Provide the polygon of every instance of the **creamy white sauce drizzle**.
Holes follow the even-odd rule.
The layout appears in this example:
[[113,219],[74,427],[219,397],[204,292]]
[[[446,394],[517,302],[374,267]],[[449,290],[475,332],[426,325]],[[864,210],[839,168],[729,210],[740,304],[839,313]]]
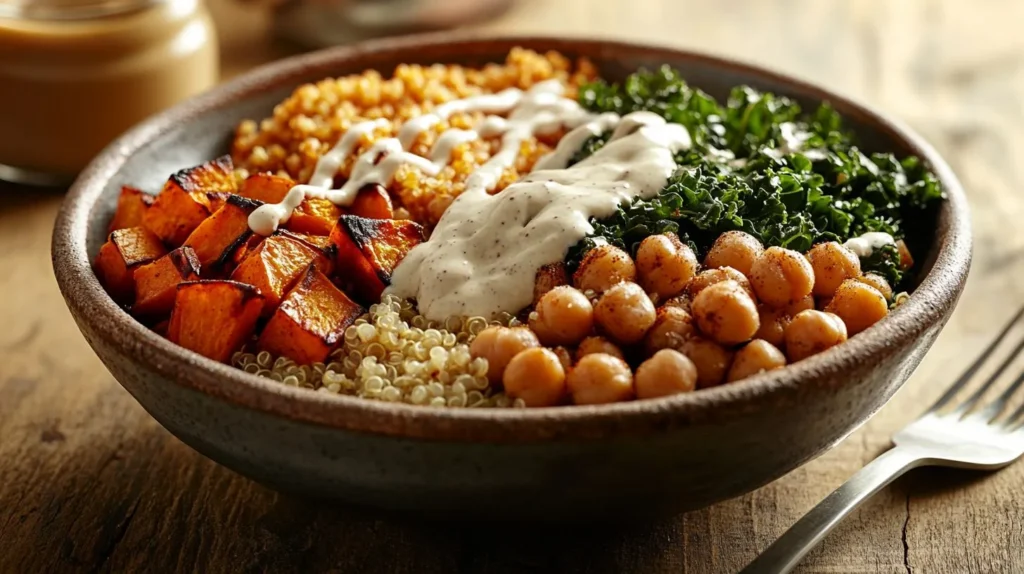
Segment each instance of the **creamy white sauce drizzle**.
[[890,234],[882,232],[867,232],[860,236],[851,238],[844,243],[843,245],[862,258],[871,256],[874,250],[889,244],[895,244],[895,240]]
[[[420,313],[436,321],[454,315],[491,315],[504,311],[514,313],[531,304],[536,271],[543,265],[562,260],[570,247],[593,230],[589,219],[610,216],[620,204],[637,197],[648,198],[660,192],[676,167],[673,154],[692,145],[685,127],[667,123],[655,114],[640,111],[617,120],[606,116],[576,129],[579,135],[618,124],[608,143],[591,156],[569,168],[562,168],[572,153],[557,149],[543,164],[557,168],[535,171],[495,195],[488,194],[482,178],[460,195],[445,212],[428,241],[414,248],[394,270],[390,291],[404,297],[416,299]],[[581,142],[586,136],[573,135],[573,141]]]
[[[496,94],[481,95],[447,102],[438,106],[433,112],[409,120],[400,128],[396,137],[379,140],[357,158],[347,181],[339,189],[332,189],[337,171],[353,153],[362,139],[388,123],[382,119],[361,122],[351,126],[335,146],[319,159],[309,183],[294,186],[280,203],[263,205],[252,213],[248,220],[250,228],[257,234],[270,235],[281,225],[287,222],[296,207],[306,198],[324,198],[339,206],[349,206],[363,187],[370,184],[389,185],[401,165],[411,165],[430,176],[437,175],[449,162],[453,149],[461,143],[481,138],[501,137],[500,149],[468,178],[467,186],[490,190],[495,187],[504,170],[515,162],[523,142],[534,135],[549,135],[566,128],[573,129],[593,118],[576,101],[563,97],[564,87],[559,80],[548,80],[535,85],[527,91],[511,88]],[[464,112],[508,113],[508,118],[489,114],[474,130],[449,129],[441,133],[426,159],[409,151],[419,135],[455,114]]]

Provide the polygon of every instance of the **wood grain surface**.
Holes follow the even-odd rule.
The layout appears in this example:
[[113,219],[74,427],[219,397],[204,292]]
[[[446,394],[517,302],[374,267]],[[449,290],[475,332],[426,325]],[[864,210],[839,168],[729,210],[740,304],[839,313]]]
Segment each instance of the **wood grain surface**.
[[[949,159],[970,193],[976,237],[975,263],[968,288],[954,317],[911,381],[874,419],[825,455],[760,490],[710,508],[654,524],[593,528],[429,524],[409,518],[323,505],[280,496],[204,459],[160,428],[107,373],[75,328],[53,280],[48,256],[50,229],[62,195],[6,186],[0,192],[0,573],[64,571],[501,572],[736,572],[815,503],[889,445],[889,436],[928,404],[986,343],[996,325],[1023,302],[1024,194],[1019,190],[1024,143],[1024,3],[1018,1],[890,0],[525,0],[485,28],[496,31],[596,34],[648,40],[737,57],[810,79],[893,112],[917,128]],[[931,469],[918,470],[881,492],[824,541],[801,565],[801,572],[1024,572],[1024,464],[990,475]],[[229,76],[289,51],[266,37],[267,13],[229,0],[213,0],[224,49],[224,71]]]

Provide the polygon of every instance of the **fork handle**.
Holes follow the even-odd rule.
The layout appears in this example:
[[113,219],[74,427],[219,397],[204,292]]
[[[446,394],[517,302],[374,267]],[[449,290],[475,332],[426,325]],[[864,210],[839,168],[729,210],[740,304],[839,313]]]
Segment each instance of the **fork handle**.
[[929,457],[917,449],[897,446],[877,457],[824,499],[791,527],[739,574],[786,574],[842,520],[864,501],[910,469],[925,463]]

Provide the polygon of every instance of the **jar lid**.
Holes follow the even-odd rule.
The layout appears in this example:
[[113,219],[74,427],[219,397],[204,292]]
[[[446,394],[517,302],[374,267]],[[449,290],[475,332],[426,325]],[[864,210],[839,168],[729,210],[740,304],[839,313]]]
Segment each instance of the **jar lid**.
[[167,0],[8,0],[0,4],[0,18],[5,18],[40,21],[54,21],[87,20],[114,16],[141,10],[156,4],[163,4]]

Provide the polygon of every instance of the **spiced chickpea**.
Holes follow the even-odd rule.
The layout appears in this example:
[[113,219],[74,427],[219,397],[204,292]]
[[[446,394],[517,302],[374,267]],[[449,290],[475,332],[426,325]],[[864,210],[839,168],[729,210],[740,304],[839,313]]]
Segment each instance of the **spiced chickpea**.
[[729,231],[722,234],[717,238],[705,257],[704,265],[709,268],[732,267],[748,277],[753,263],[763,252],[764,248],[760,241],[751,235],[742,231]]
[[755,339],[760,339],[764,340],[778,348],[784,347],[785,340],[784,335],[785,329],[791,320],[792,316],[784,309],[774,309],[764,305],[760,305],[758,310],[759,312],[759,328],[755,335]]
[[774,307],[782,307],[800,300],[811,294],[814,283],[814,273],[810,262],[800,252],[774,246],[768,248],[754,263],[751,270],[750,282],[759,300]]
[[813,270],[814,278],[813,295],[820,297],[830,297],[845,279],[855,278],[861,275],[860,261],[858,256],[845,246],[833,241],[821,243],[813,246],[807,254]]
[[727,382],[733,382],[751,376],[758,373],[783,367],[786,363],[785,355],[775,346],[763,339],[755,339],[737,351],[727,375]]
[[639,285],[629,282],[622,282],[608,289],[600,298],[594,310],[594,318],[601,330],[613,340],[621,344],[632,344],[641,341],[656,319],[656,310],[649,297]]
[[739,284],[730,279],[710,286],[702,290],[693,301],[692,308],[693,314],[702,333],[723,345],[734,345],[751,339],[759,327],[759,318],[756,305]]
[[541,297],[556,287],[568,284],[568,274],[564,263],[560,262],[554,263],[542,266],[537,272],[535,276],[534,299],[535,303],[539,301]]
[[847,337],[846,327],[842,320],[834,314],[815,310],[808,310],[800,313],[791,320],[785,331],[785,343],[787,359],[791,362],[795,362],[816,354],[845,341]]
[[654,398],[685,392],[691,392],[696,388],[697,370],[693,362],[683,354],[673,349],[662,349],[641,364],[637,369],[635,375],[635,387],[637,397],[641,399]]
[[620,348],[606,338],[599,336],[590,336],[582,340],[576,350],[576,360],[578,361],[587,355],[597,353],[603,353],[625,360],[625,357]]
[[866,329],[883,318],[888,314],[888,305],[884,296],[876,289],[866,283],[854,279],[850,279],[842,283],[825,309],[827,312],[835,314],[843,320],[850,337]]
[[815,309],[815,298],[811,295],[807,295],[807,296],[785,306],[782,310],[790,316],[794,316],[800,312],[809,309]]
[[573,366],[573,361],[572,352],[564,346],[558,346],[551,349],[555,354],[566,373]]
[[635,281],[637,273],[635,264],[628,254],[623,250],[611,245],[603,245],[591,249],[584,257],[573,277],[573,284],[582,291],[592,291],[600,294],[621,281]]
[[871,286],[878,290],[887,301],[891,301],[893,297],[893,291],[887,280],[879,274],[869,272],[856,279]]
[[575,404],[600,404],[618,402],[632,399],[635,395],[632,373],[628,364],[623,360],[613,356],[601,353],[594,353],[582,357],[569,373],[566,380],[568,390]]
[[737,281],[748,293],[752,299],[756,300],[755,293],[747,277],[735,269],[728,267],[723,267],[714,269],[707,269],[701,272],[697,275],[688,283],[686,291],[691,301],[704,289],[713,284],[728,280]]
[[665,348],[679,349],[686,340],[696,332],[691,314],[682,308],[665,305],[657,309],[655,322],[647,333],[644,341],[647,354],[652,355],[658,351]]
[[534,346],[515,355],[509,362],[503,374],[503,383],[506,394],[513,399],[522,399],[527,407],[538,407],[553,406],[560,403],[566,392],[566,377],[564,368],[556,353],[549,349]]
[[693,336],[686,341],[680,350],[693,362],[697,369],[698,376],[697,380],[698,388],[706,388],[718,385],[722,383],[733,359],[733,352],[715,342],[700,336]]
[[682,292],[697,270],[698,264],[695,256],[690,247],[680,241],[674,233],[647,236],[640,244],[637,251],[636,264],[640,284],[651,296],[657,296],[658,300],[664,300]]
[[488,378],[493,385],[501,384],[506,367],[513,357],[524,350],[541,345],[536,336],[530,329],[523,327],[517,327],[513,328],[496,326],[487,328],[480,332],[470,345],[470,352],[473,357],[482,357],[488,361]]
[[594,311],[591,303],[583,293],[567,284],[553,288],[541,297],[534,311],[529,314],[529,325],[542,343],[547,346],[568,345],[575,345],[591,332],[594,319]]

